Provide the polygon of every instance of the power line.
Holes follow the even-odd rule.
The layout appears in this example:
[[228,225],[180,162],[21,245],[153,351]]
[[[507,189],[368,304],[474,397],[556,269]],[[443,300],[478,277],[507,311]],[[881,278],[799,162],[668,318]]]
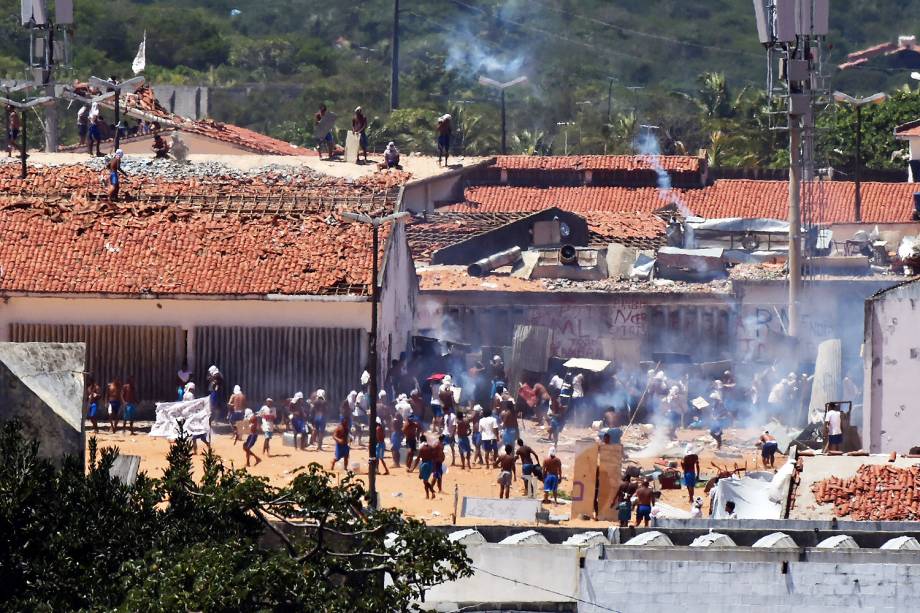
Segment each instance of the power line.
[[[746,55],[752,57],[762,58],[762,54],[756,54],[751,52],[692,42],[692,41],[637,30],[609,22],[596,18],[552,7],[546,7],[550,10],[557,13],[590,22],[628,34],[647,38],[678,45],[738,55]],[[549,3],[549,0],[540,0],[545,3]]]
[[643,61],[648,58],[645,57],[601,47],[582,41],[572,39],[554,32],[535,27],[498,15],[491,15],[484,9],[480,7],[474,6],[460,0],[448,0],[452,3],[465,8],[491,17],[497,20],[514,25],[522,29],[532,31],[547,37],[562,41],[566,43],[579,46],[590,49],[597,52],[623,57],[635,60]]
[[[572,600],[581,604],[592,606],[598,609],[612,613],[623,613],[620,611],[610,607],[579,598],[575,596],[555,591],[542,586],[529,583],[512,578],[500,575],[491,571],[472,565],[473,570],[489,575],[493,577],[531,588],[538,589],[545,592]],[[453,610],[449,613],[460,613],[479,605],[474,605]]]

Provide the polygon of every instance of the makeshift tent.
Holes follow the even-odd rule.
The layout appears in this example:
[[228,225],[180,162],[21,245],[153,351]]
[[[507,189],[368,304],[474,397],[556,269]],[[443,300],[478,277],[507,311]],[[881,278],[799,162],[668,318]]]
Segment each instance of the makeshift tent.
[[156,403],[156,420],[150,431],[150,436],[174,439],[179,436],[179,423],[181,419],[183,431],[192,436],[210,433],[210,421],[211,413],[209,396],[189,401]]

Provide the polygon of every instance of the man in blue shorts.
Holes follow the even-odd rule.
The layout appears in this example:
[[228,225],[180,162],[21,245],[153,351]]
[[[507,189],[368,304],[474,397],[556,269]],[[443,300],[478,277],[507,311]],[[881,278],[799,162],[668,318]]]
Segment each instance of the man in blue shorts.
[[497,459],[498,445],[498,424],[490,409],[485,409],[479,421],[479,432],[481,436],[481,445],[484,452],[484,460],[487,465],[494,464]]
[[558,504],[557,491],[562,475],[562,466],[561,461],[556,456],[556,451],[554,446],[549,449],[549,457],[545,459],[543,463],[544,481],[544,495],[543,504],[549,504],[549,495],[552,494],[554,504]]
[[342,459],[344,469],[348,470],[348,460],[350,449],[348,444],[349,440],[348,438],[349,426],[347,417],[343,417],[333,433],[333,438],[335,442],[335,451],[334,458],[329,469],[334,471],[335,463]]
[[635,526],[638,527],[642,521],[646,528],[650,523],[654,493],[650,486],[650,481],[646,479],[636,491],[635,495],[637,499],[636,514],[636,522]]
[[760,438],[761,444],[761,448],[762,460],[765,468],[774,468],[775,460],[775,455],[778,449],[778,444],[775,438],[768,431],[764,431]]
[[434,462],[436,454],[435,449],[428,444],[426,436],[421,437],[422,444],[416,461],[419,471],[419,479],[422,480],[425,491],[426,499],[431,498],[435,498],[435,493],[433,485],[429,480],[433,473],[434,469]]
[[518,448],[515,454],[521,459],[522,471],[522,479],[524,487],[523,494],[526,497],[533,489],[532,479],[535,475],[535,467],[539,473],[539,467],[540,461],[538,455],[521,439],[517,439]]
[[403,426],[400,415],[397,413],[392,417],[391,424],[390,442],[391,450],[391,455],[394,467],[399,468],[401,463],[400,460],[400,451],[402,446],[403,434],[402,430]]
[[457,438],[457,444],[461,461],[461,468],[471,469],[471,457],[472,449],[470,437],[470,424],[463,414],[459,414],[456,426]]
[[700,465],[699,458],[691,444],[685,446],[685,454],[681,462],[683,473],[683,483],[688,492],[688,501],[692,504],[694,500],[694,492],[697,480],[700,474]]
[[241,426],[248,429],[248,434],[243,446],[246,457],[246,465],[250,467],[250,458],[255,458],[257,466],[262,460],[252,451],[258,439],[259,425],[259,419],[250,408],[245,409]]
[[383,426],[381,417],[376,417],[375,442],[375,456],[376,462],[383,467],[384,473],[382,473],[389,476],[389,471],[385,462],[386,448],[385,442],[386,438],[385,430]]

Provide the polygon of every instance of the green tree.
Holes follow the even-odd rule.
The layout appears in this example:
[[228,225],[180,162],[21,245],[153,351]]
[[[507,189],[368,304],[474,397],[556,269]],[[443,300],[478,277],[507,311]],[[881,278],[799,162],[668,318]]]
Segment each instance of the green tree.
[[315,463],[300,471],[288,487],[272,487],[266,480],[225,466],[213,453],[205,455],[201,479],[193,478],[190,440],[182,436],[170,448],[167,469],[159,480],[140,474],[132,487],[108,477],[118,449],[97,450],[91,440],[89,471],[71,457],[58,468],[39,456],[38,444],[23,440],[18,423],[8,421],[0,429],[0,576],[4,589],[0,607],[5,610],[53,611],[79,609],[141,611],[177,611],[293,610],[347,612],[406,611],[430,586],[471,574],[469,563],[461,546],[394,509],[370,511],[362,505],[366,491],[351,473],[339,482]]

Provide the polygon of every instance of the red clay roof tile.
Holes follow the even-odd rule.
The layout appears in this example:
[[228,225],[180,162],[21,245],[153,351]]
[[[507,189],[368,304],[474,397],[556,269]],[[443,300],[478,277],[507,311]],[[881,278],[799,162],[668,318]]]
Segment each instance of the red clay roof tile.
[[690,156],[658,156],[612,155],[542,156],[510,155],[512,156],[497,156],[495,166],[500,169],[511,170],[644,170],[660,168],[665,171],[684,172],[701,172],[702,158]]

